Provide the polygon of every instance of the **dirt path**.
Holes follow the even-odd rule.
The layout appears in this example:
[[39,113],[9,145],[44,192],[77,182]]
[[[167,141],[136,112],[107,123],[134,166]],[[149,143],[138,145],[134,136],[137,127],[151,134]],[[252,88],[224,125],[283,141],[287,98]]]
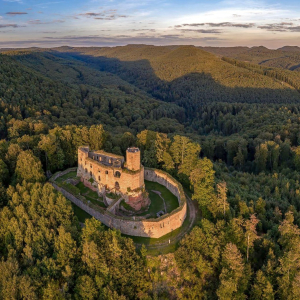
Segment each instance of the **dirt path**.
[[196,218],[197,211],[192,201],[188,195],[186,194],[188,209],[189,226],[185,227],[177,236],[170,238],[170,239],[163,242],[151,245],[147,245],[147,249],[161,249],[167,246],[175,244],[181,240],[185,234],[186,234],[191,230],[194,225]]

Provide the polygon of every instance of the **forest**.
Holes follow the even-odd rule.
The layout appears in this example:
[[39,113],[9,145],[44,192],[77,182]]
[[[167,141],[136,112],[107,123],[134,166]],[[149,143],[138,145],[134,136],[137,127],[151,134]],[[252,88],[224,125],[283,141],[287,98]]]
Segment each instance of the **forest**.
[[[273,67],[239,59],[228,54],[249,51],[249,49],[229,50],[218,56],[193,46],[179,46],[159,47],[140,45],[129,45],[125,47],[99,48],[76,48],[30,49],[1,51],[0,57],[0,299],[7,299],[269,299],[300,299],[300,96],[297,78],[299,71],[280,67],[281,61]],[[74,212],[71,203],[53,188],[48,181],[50,174],[77,165],[77,147],[88,144],[92,148],[123,155],[128,147],[137,146],[141,149],[143,165],[165,170],[180,181],[199,209],[199,222],[176,246],[174,251],[156,256],[149,254],[146,246],[137,247],[132,239],[107,228],[95,219],[87,219],[83,227]]]

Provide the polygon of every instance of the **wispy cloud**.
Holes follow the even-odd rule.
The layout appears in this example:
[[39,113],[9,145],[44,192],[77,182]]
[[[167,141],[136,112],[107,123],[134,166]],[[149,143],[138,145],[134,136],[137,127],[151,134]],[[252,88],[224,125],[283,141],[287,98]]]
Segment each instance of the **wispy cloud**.
[[182,33],[183,32],[189,32],[196,33],[211,34],[219,34],[223,32],[217,29],[180,29]]
[[17,11],[19,12],[7,12],[6,15],[14,16],[19,15],[26,15],[29,13],[25,12],[21,12]]
[[300,32],[300,25],[293,26],[291,26],[295,24],[291,22],[283,22],[279,23],[267,24],[259,26],[258,27],[258,28],[268,30],[266,31],[283,32]]
[[130,16],[128,15],[122,14],[118,14],[117,11],[117,9],[108,9],[110,10],[105,10],[98,12],[89,12],[81,13],[75,16],[74,16],[77,20],[79,16],[80,17],[83,17],[92,18],[96,20],[115,20],[119,18],[127,18]]
[[2,0],[5,2],[15,2],[22,3],[22,0]]
[[52,24],[57,23],[63,23],[66,21],[64,20],[60,20],[44,21],[39,20],[41,19],[37,19],[35,20],[31,20],[27,21],[27,24],[34,25]]
[[15,28],[22,27],[17,24],[0,24],[0,28],[9,28],[9,27],[11,28]]
[[250,28],[255,26],[255,23],[238,23],[226,22],[222,22],[220,23],[192,23],[188,24],[188,23],[180,25],[176,25],[175,27],[187,27],[185,26],[194,27],[206,26],[213,27],[235,27],[246,28]]

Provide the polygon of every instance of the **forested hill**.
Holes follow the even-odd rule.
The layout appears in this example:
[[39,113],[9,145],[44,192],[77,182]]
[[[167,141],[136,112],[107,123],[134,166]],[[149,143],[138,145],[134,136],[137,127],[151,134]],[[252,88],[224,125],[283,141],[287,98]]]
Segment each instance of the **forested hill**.
[[[0,64],[2,80],[1,92],[2,136],[6,136],[10,120],[5,111],[14,119],[25,119],[44,122],[51,127],[55,125],[80,124],[89,125],[102,123],[108,131],[122,133],[129,130],[134,133],[147,129],[168,133],[183,132],[191,134],[214,132],[229,135],[243,129],[235,120],[240,119],[239,112],[251,109],[255,106],[240,106],[256,103],[255,109],[264,110],[275,104],[276,112],[281,106],[294,104],[297,113],[300,100],[300,93],[295,89],[298,72],[286,71],[282,70],[279,77],[272,69],[265,71],[254,66],[223,59],[193,46],[171,46],[161,47],[141,45],[129,45],[124,47],[102,48],[93,47],[87,48],[62,47],[53,49],[28,49],[3,51]],[[286,77],[290,77],[294,74],[291,81],[282,81]],[[260,120],[248,125],[255,128]]]
[[125,80],[146,91],[156,98],[170,102],[174,102],[185,108],[189,115],[193,114],[200,106],[214,101],[229,102],[268,103],[294,103],[299,101],[299,94],[289,86],[283,85],[280,81],[231,65],[212,54],[192,46],[176,46],[164,47],[128,45],[124,47],[104,48],[60,48],[55,50],[65,57],[73,57],[89,64],[89,66],[116,74]]
[[268,67],[279,68],[295,71],[300,71],[300,48],[296,46],[287,46],[280,48],[276,50],[272,50],[262,46],[258,47],[254,47],[250,48],[246,47],[204,47],[200,49],[202,49],[216,55],[220,57],[224,56],[251,63],[258,64]]
[[0,97],[1,137],[6,137],[7,124],[11,119],[18,120],[28,119],[28,122],[37,122],[41,121],[51,127],[55,125],[77,124],[90,125],[101,122],[109,129],[119,127],[118,131],[127,131],[130,126],[135,132],[147,128],[169,132],[183,128],[179,123],[184,121],[185,114],[183,109],[174,104],[169,104],[152,98],[144,92],[113,75],[86,68],[78,63],[74,66],[69,62],[50,55],[35,53],[23,56],[23,60],[17,60],[17,56],[0,55]]

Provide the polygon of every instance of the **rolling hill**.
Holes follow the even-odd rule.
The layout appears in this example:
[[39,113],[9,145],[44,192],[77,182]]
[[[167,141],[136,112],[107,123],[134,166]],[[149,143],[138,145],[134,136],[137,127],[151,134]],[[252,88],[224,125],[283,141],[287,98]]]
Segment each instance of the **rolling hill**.
[[64,60],[47,53],[33,52],[29,51],[28,53],[18,52],[11,56],[5,55],[0,55],[0,114],[3,130],[5,130],[5,124],[10,118],[21,119],[33,119],[42,121],[52,127],[56,124],[61,125],[73,124],[82,125],[91,125],[97,123],[103,123],[107,129],[118,128],[118,131],[126,131],[129,127],[134,131],[142,130],[147,127],[166,132],[183,128],[178,121],[183,122],[185,117],[184,109],[174,104],[163,102],[155,99],[114,75],[87,68],[81,63]]
[[254,47],[250,48],[246,47],[203,47],[204,50],[214,54],[220,57],[224,56],[251,63],[262,65],[267,67],[278,68],[286,69],[294,71],[294,70],[299,71],[300,69],[300,48],[296,46],[287,46],[280,48],[276,50],[272,50],[262,46],[260,47]]

